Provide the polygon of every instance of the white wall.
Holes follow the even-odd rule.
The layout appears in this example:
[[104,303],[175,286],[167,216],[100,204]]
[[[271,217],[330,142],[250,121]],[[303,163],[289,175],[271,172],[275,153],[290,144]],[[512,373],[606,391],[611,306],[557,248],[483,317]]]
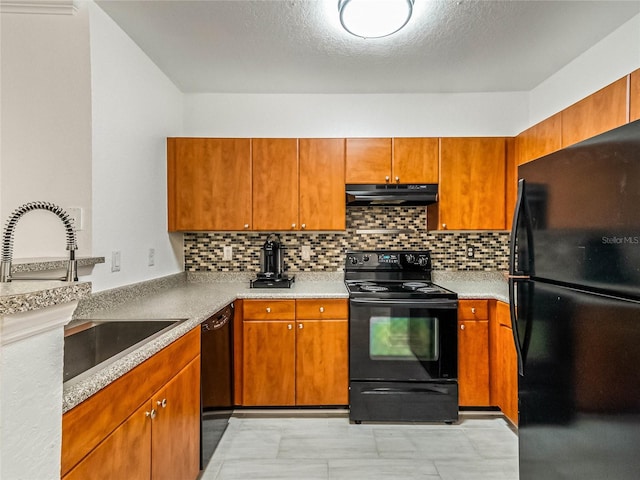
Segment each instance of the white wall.
[[627,22],[600,42],[564,67],[532,90],[529,95],[529,118],[526,128],[558,112],[640,67],[640,13]]
[[279,94],[261,95],[239,94],[185,94],[184,134],[188,136],[305,137],[427,136],[504,136],[513,135],[515,126],[523,124],[527,117],[527,93],[522,92],[502,93],[432,94],[368,94],[364,95],[306,94]]
[[[106,257],[107,263],[95,267],[91,278],[95,292],[175,273],[183,270],[182,236],[178,234],[171,238],[167,231],[166,163],[166,137],[180,135],[182,130],[182,94],[121,29],[96,4],[89,4],[90,21],[93,123],[93,169],[92,182],[94,221],[93,228],[93,254]],[[121,251],[121,272],[111,273],[111,255],[113,251]],[[148,248],[155,248],[155,266],[148,266]]]
[[[2,226],[12,211],[24,203],[38,200],[49,201],[64,207],[81,207],[84,212],[86,228],[78,233],[79,255],[91,254],[91,107],[88,15],[86,9],[81,7],[75,15],[20,14],[0,13],[1,110],[2,126],[0,133],[0,214]],[[51,256],[62,257],[67,255],[64,229],[61,222],[49,212],[39,211],[26,214],[18,225],[15,235],[14,258]]]
[[248,94],[185,94],[184,111],[184,135],[191,136],[299,137],[386,136],[509,136],[516,135],[530,126],[570,105],[640,67],[640,14],[632,19],[530,92],[513,92],[446,94],[323,95],[305,94],[256,95]]

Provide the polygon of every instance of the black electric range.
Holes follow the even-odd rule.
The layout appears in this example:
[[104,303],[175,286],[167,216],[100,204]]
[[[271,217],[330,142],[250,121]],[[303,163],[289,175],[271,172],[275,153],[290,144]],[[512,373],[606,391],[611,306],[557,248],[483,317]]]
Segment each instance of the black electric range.
[[350,394],[350,420],[359,423],[363,421],[387,422],[441,422],[452,423],[458,421],[457,346],[457,294],[432,283],[430,251],[380,251],[353,251],[346,254],[345,281],[349,294]]

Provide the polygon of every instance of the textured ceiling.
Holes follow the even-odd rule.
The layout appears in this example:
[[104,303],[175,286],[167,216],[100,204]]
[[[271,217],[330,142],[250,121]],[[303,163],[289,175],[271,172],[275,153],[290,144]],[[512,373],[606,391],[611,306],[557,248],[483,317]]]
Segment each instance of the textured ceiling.
[[530,90],[640,12],[640,0],[608,1],[415,0],[414,16],[404,30],[390,37],[366,40],[347,34],[338,23],[337,0],[211,0],[207,1],[165,0],[98,0],[97,2],[170,78],[184,92],[259,93],[402,93],[514,91]]

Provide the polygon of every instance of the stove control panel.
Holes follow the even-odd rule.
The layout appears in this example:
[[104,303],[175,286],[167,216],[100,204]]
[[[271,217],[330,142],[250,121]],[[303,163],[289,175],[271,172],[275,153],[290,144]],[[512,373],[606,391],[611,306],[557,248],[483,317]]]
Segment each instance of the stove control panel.
[[429,251],[360,251],[358,252],[348,252],[346,258],[346,270],[431,270],[431,260]]

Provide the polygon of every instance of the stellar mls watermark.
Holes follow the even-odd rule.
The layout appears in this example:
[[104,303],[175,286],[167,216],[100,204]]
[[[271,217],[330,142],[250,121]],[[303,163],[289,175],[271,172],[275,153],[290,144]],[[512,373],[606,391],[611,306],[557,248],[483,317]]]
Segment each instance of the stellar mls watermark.
[[640,244],[640,236],[610,236],[612,237],[602,236],[602,244],[620,245],[625,244],[632,244],[630,245]]

